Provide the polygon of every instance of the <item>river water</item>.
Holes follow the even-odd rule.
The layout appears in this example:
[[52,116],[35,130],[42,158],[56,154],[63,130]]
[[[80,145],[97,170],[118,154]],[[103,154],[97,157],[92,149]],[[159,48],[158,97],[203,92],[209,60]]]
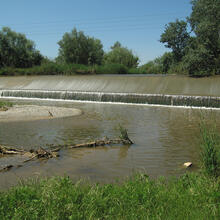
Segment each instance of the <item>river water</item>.
[[[119,133],[118,128],[119,124],[128,129],[129,137],[133,140],[134,144],[130,146],[124,146],[118,145],[94,148],[72,149],[62,149],[60,153],[60,157],[48,160],[36,161],[32,161],[19,168],[13,168],[8,172],[4,172],[0,173],[0,188],[8,187],[15,184],[19,181],[28,177],[67,175],[74,179],[84,178],[88,178],[92,181],[99,182],[112,182],[118,179],[120,180],[138,171],[144,172],[153,178],[160,176],[180,175],[186,171],[181,167],[184,162],[191,161],[194,165],[192,170],[196,170],[199,165],[199,142],[199,126],[201,115],[210,121],[213,117],[218,126],[220,115],[220,110],[205,110],[188,108],[149,106],[148,105],[93,103],[36,100],[34,101],[14,100],[15,103],[20,104],[50,105],[81,109],[83,114],[78,116],[48,120],[43,120],[16,122],[0,122],[0,136],[1,144],[6,145],[20,147],[27,149],[35,149],[41,146],[47,148],[50,144],[80,143],[105,137],[118,137]],[[17,164],[21,162],[22,158],[14,156],[0,158],[0,166],[7,164]]]
[[[74,179],[87,178],[96,182],[113,182],[127,177],[138,171],[144,172],[153,178],[160,176],[180,175],[186,171],[181,164],[190,161],[194,164],[191,170],[199,169],[200,143],[199,124],[202,117],[209,121],[214,121],[219,128],[220,111],[215,109],[184,108],[179,106],[197,106],[216,107],[220,109],[220,77],[199,78],[197,79],[184,76],[180,76],[126,75],[104,75],[87,76],[33,76],[11,77],[0,77],[0,98],[8,98],[17,104],[48,105],[82,109],[83,114],[78,116],[46,120],[0,122],[0,144],[19,147],[29,150],[41,147],[48,148],[50,144],[57,145],[71,143],[81,143],[107,136],[110,138],[119,136],[119,124],[128,130],[129,137],[133,140],[134,144],[130,146],[117,145],[104,147],[76,149],[67,149],[63,148],[60,152],[60,157],[47,160],[38,160],[29,162],[18,168],[12,168],[9,172],[0,172],[0,188],[9,187],[24,179],[48,176],[67,175]],[[10,164],[15,165],[21,164],[24,158],[16,156],[0,157],[0,167]],[[159,106],[151,106],[143,103],[157,104]],[[50,101],[42,100],[48,98],[55,100]],[[27,101],[27,97],[36,99]],[[73,100],[82,100],[85,102],[77,102]],[[101,103],[103,102],[118,102],[116,103]],[[84,101],[94,101],[89,103]]]

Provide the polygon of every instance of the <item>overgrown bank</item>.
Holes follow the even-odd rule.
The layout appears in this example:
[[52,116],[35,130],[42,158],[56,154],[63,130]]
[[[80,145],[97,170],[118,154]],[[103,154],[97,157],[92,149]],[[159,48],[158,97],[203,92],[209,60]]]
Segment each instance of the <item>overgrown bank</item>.
[[57,178],[21,185],[6,192],[0,192],[0,218],[3,219],[220,219],[220,187],[219,183],[220,179],[211,178],[204,175],[196,174],[186,174],[178,179],[170,179],[168,182],[163,179],[157,180],[150,180],[146,175],[137,175],[121,184],[93,185],[81,182],[74,183],[67,177],[61,178]]
[[30,75],[65,75],[86,74],[143,74],[147,72],[142,68],[141,67],[137,68],[129,68],[125,66],[122,64],[112,64],[98,65],[94,65],[72,64],[62,64],[54,62],[47,62],[49,63],[42,64],[39,66],[35,66],[27,68],[16,68],[8,67],[0,68],[0,76],[9,76]]

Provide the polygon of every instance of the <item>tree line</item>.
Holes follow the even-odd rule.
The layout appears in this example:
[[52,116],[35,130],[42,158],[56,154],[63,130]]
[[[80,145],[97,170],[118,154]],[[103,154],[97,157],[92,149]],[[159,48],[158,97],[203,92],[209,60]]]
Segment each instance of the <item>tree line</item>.
[[[64,68],[70,67],[71,64],[75,64],[74,67],[78,67],[78,70],[81,68],[81,72],[85,72],[85,68],[91,72],[92,67],[97,66],[106,66],[110,65],[114,70],[116,66],[118,70],[124,69],[124,71],[119,71],[119,73],[127,73],[128,68],[136,68],[139,62],[139,58],[133,54],[132,50],[122,46],[121,43],[117,42],[112,46],[110,51],[106,53],[104,52],[102,44],[100,40],[89,36],[85,35],[83,31],[79,31],[75,28],[69,33],[65,33],[62,38],[58,43],[59,47],[59,53],[54,61],[50,60],[42,55],[40,53],[36,48],[34,42],[26,38],[24,34],[17,33],[13,31],[8,27],[3,27],[0,33],[0,68],[10,67],[11,68],[26,68],[35,67],[35,71],[38,68],[35,66],[43,65],[49,67],[54,70],[55,63],[57,68],[61,71],[61,66]],[[56,70],[55,72],[59,73],[60,71]],[[73,68],[76,72],[77,70]]]
[[42,71],[49,74],[51,70],[55,74],[70,72],[89,73],[160,73],[164,74],[168,73],[187,74],[193,76],[203,76],[220,74],[220,0],[191,0],[192,11],[189,17],[184,20],[177,20],[166,25],[164,31],[160,37],[160,42],[165,44],[165,47],[169,48],[172,52],[166,52],[160,57],[141,66],[138,66],[139,62],[139,57],[134,54],[133,51],[123,46],[117,40],[109,52],[104,52],[102,42],[98,39],[85,35],[83,31],[79,31],[75,28],[70,32],[64,34],[62,38],[58,43],[59,47],[59,52],[54,62],[46,58],[36,49],[34,42],[26,38],[24,34],[17,33],[13,31],[8,27],[3,27],[0,33],[0,74],[4,72],[2,69],[9,68],[21,68],[28,68],[35,67],[32,71],[37,74]]
[[145,66],[146,68],[150,68],[154,71],[162,73],[184,73],[193,76],[201,76],[216,75],[220,74],[220,0],[191,0],[192,7],[192,11],[189,17],[184,20],[177,20],[166,25],[164,32],[160,35],[160,42],[165,44],[165,47],[170,48],[172,52],[167,52],[160,57],[155,59],[154,61],[148,62]]

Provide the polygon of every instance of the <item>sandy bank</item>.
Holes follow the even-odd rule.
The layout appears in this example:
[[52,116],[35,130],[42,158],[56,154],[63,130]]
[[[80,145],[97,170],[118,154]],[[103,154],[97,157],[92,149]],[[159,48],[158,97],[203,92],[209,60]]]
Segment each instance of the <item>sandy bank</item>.
[[26,105],[18,106],[20,105],[16,105],[6,110],[8,111],[0,111],[0,121],[24,121],[31,120],[50,119],[66,117],[75,116],[82,114],[82,111],[78,109],[72,108],[57,107],[51,106],[42,106],[30,105]]

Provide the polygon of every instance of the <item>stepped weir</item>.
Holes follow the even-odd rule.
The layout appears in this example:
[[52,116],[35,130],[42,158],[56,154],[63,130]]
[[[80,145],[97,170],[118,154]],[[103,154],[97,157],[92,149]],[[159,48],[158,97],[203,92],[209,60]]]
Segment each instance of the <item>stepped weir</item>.
[[9,97],[51,99],[84,101],[109,102],[143,104],[166,105],[181,106],[204,107],[209,107],[220,108],[220,77],[200,78],[192,78],[184,76],[156,76],[151,75],[145,76],[129,75],[97,75],[93,76],[44,76],[0,77],[0,96],[5,98]]

